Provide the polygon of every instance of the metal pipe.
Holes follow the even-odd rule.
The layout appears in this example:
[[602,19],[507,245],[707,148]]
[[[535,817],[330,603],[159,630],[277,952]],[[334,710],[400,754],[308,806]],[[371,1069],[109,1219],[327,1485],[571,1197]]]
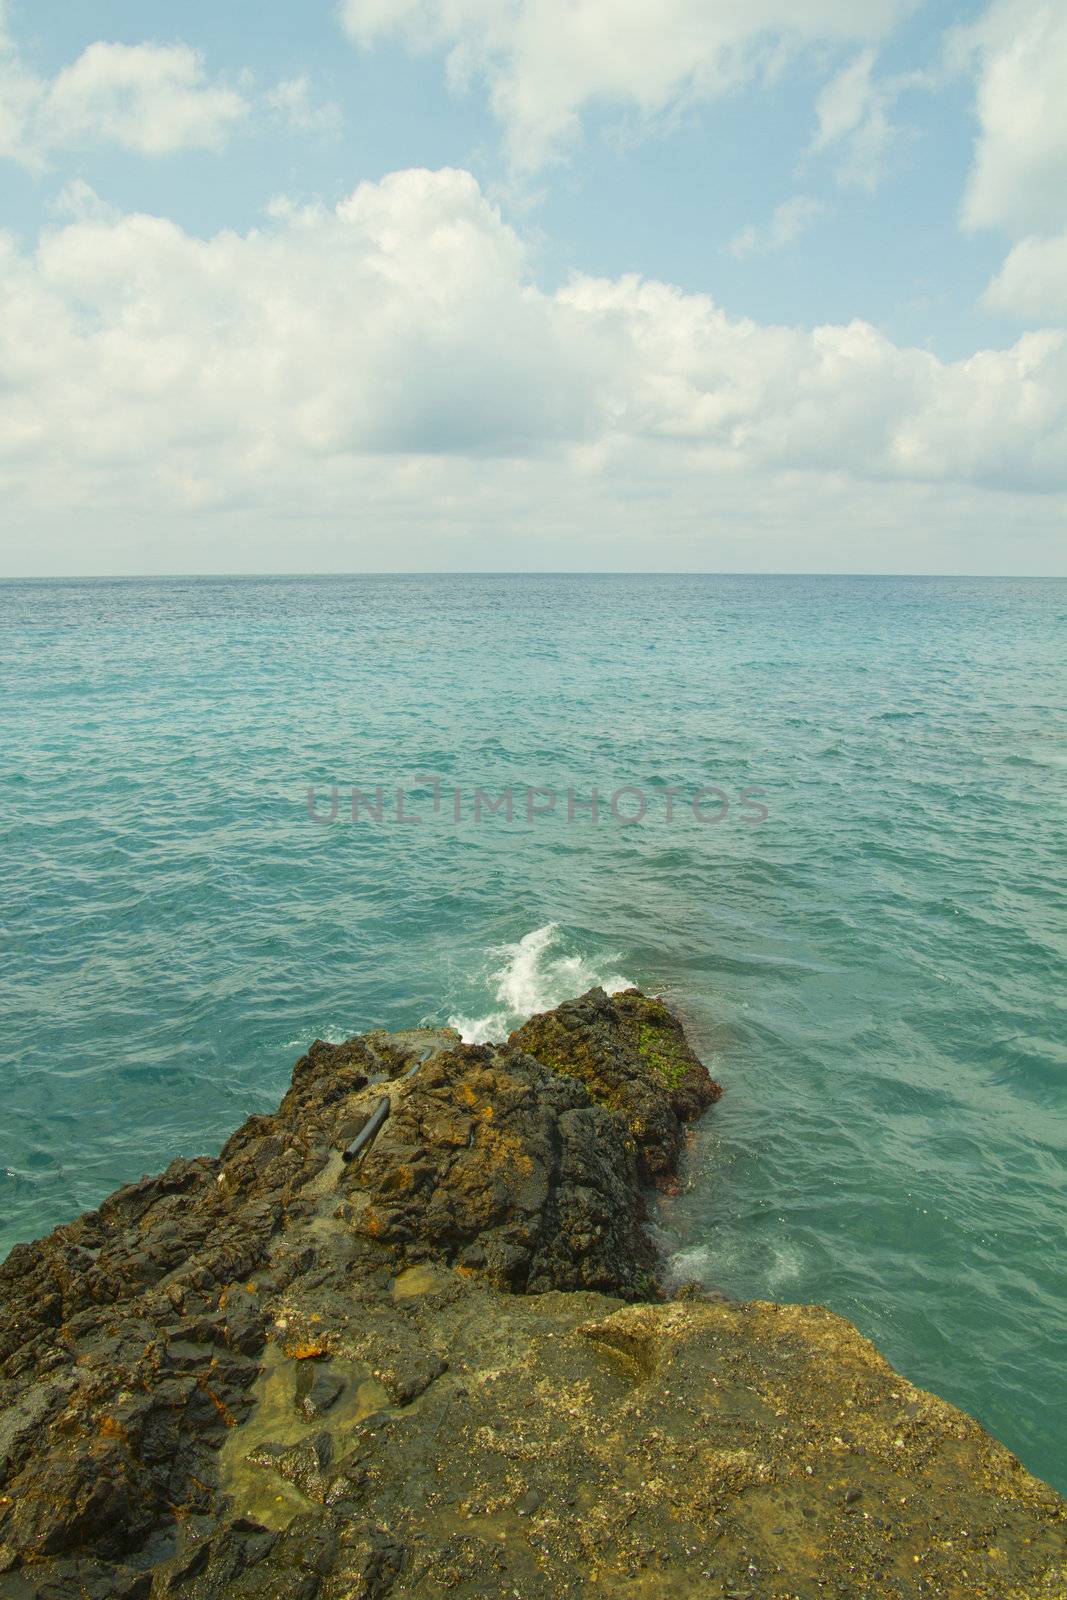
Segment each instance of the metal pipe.
[[[345,1163],[351,1162],[364,1151],[377,1134],[389,1114],[391,1103],[388,1096],[383,1096],[363,1127],[342,1153],[342,1158]],[[401,1075],[400,1082],[415,1075],[425,1060],[434,1053],[432,1047],[427,1047],[411,1067]]]
[[342,1160],[347,1163],[352,1161],[369,1145],[380,1129],[389,1115],[390,1101],[388,1096],[383,1096],[362,1128],[342,1153]]

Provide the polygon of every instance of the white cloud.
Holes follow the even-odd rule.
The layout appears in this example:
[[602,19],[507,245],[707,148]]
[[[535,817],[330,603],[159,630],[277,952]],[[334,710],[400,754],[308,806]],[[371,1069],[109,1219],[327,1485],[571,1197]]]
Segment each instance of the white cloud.
[[324,135],[336,133],[344,122],[340,107],[331,102],[317,104],[313,98],[309,81],[304,74],[281,82],[264,95],[264,103],[269,110],[282,117],[294,131]]
[[1014,235],[1058,233],[1067,218],[1067,30],[1067,10],[1060,0],[998,0],[978,23],[953,35],[952,50],[958,63],[973,66],[977,74],[976,107],[980,130],[963,206],[963,221],[968,228],[1002,227]]
[[908,89],[932,87],[933,79],[923,71],[876,78],[874,50],[863,50],[823,87],[816,104],[818,127],[810,149],[819,153],[833,148],[841,154],[836,177],[843,187],[854,187],[873,192],[887,174],[906,134],[892,122],[890,114],[900,95]]
[[188,148],[212,148],[220,146],[231,124],[247,112],[247,102],[236,91],[208,81],[200,53],[184,45],[130,45],[95,42],[47,86],[37,117],[45,146],[69,147],[85,141],[110,143],[146,154],[162,154]]
[[201,55],[185,45],[93,43],[71,64],[49,79],[33,74],[22,61],[7,28],[4,9],[0,8],[0,156],[34,167],[43,164],[52,152],[100,142],[155,156],[189,148],[218,148],[234,123],[246,114],[250,106],[243,94],[208,78]]
[[809,196],[797,195],[777,206],[766,227],[746,226],[726,247],[736,258],[743,259],[755,255],[776,253],[785,249],[806,233],[828,210],[824,203]]
[[1067,321],[1067,231],[1051,238],[1026,238],[1013,247],[999,273],[986,290],[984,302],[989,309],[1054,322]]
[[37,97],[38,81],[22,70],[9,30],[6,0],[0,0],[0,157],[19,154],[22,148],[24,126]]
[[948,55],[953,64],[976,74],[975,108],[980,128],[963,202],[961,218],[966,229],[998,228],[1017,240],[982,298],[987,309],[1026,319],[1064,320],[1067,316],[1067,99],[1067,9],[1052,0],[996,0],[979,21],[950,35]]
[[1067,336],[1045,333],[955,364],[895,345],[864,323],[801,330],[732,318],[707,298],[654,282],[579,278],[552,295],[532,284],[525,248],[465,171],[407,171],[361,187],[334,209],[279,206],[262,230],[197,239],[160,217],[111,215],[82,190],[70,197],[78,219],[45,234],[32,254],[0,240],[0,486],[10,527],[45,525],[49,517],[159,520],[244,513],[299,518],[375,516],[379,538],[392,519],[445,533],[456,528],[554,527],[566,512],[576,536],[621,514],[679,537],[722,513],[749,527],[767,509],[818,541],[825,499],[925,486],[957,505],[978,486],[1029,492],[1067,489]]
[[338,12],[351,38],[365,47],[383,38],[399,38],[415,51],[443,50],[451,83],[460,87],[476,76],[486,80],[496,114],[506,126],[511,159],[517,168],[535,168],[552,156],[577,129],[583,111],[594,102],[633,106],[644,116],[655,116],[679,104],[728,92],[761,73],[771,73],[789,53],[821,40],[840,43],[879,38],[912,4],[908,0],[798,0],[660,0],[518,0],[341,0]]
[[83,222],[117,222],[121,216],[119,209],[102,199],[87,181],[81,178],[68,181],[49,204],[48,211],[54,217]]
[[[272,227],[243,236],[228,232],[200,241],[164,219],[140,215],[76,223],[45,235],[31,260],[9,248],[0,275],[0,365],[27,380],[0,394],[0,418],[93,472],[157,461],[164,476],[186,461],[208,494],[260,493],[271,473],[333,457],[379,452],[494,454],[585,436],[595,408],[592,364],[583,372],[581,319],[525,286],[522,248],[466,172],[413,172],[364,185],[333,210],[276,205]],[[41,317],[52,335],[40,342]]]
[[1067,399],[1067,337],[1052,333],[1028,335],[1010,350],[981,352],[966,362],[944,363],[926,352],[898,347],[864,322],[806,330],[766,326],[728,316],[705,298],[630,278],[615,282],[581,280],[561,297],[612,329],[615,341],[628,355],[615,423],[635,437],[682,440],[700,449],[709,468],[732,465],[844,472],[854,477],[966,482],[1043,489],[1067,487]]

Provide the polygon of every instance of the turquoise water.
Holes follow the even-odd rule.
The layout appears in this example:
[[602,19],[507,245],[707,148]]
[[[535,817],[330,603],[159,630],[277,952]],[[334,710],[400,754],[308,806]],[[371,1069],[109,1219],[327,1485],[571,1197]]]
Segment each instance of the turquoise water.
[[[825,1302],[852,1317],[908,1375],[977,1413],[1039,1473],[1067,1488],[1061,1357],[1067,1341],[1064,1253],[1065,683],[1066,582],[735,577],[462,577],[17,583],[0,586],[3,1126],[0,1141],[0,1250],[72,1216],[129,1177],[217,1145],[247,1112],[272,1108],[309,1039],[451,1016],[482,1037],[601,978],[670,993],[728,1091],[695,1139],[689,1190],[657,1219],[680,1270],[739,1294]],[[515,811],[472,818],[474,791],[511,784]],[[382,822],[350,816],[351,785],[384,788]],[[623,826],[605,807],[619,787],[639,789],[646,816]],[[558,791],[556,812],[526,820],[525,785]],[[326,815],[331,784],[346,785],[333,826],[308,820],[307,786]],[[566,815],[566,788],[585,800],[597,784],[605,810]],[[729,804],[705,795],[699,822],[688,800],[702,786],[721,787]],[[396,787],[423,822],[395,822]],[[760,787],[767,821],[739,798]]]

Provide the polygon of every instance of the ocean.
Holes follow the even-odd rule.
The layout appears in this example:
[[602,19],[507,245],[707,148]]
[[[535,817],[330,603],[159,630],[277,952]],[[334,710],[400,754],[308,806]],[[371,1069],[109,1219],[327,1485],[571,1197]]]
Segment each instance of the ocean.
[[853,1319],[909,1377],[975,1413],[1037,1473],[1067,1490],[1065,1197],[1067,841],[1066,581],[742,576],[410,576],[21,582],[0,584],[0,916],[0,1253],[93,1205],[119,1183],[219,1145],[246,1114],[273,1108],[308,1041],[448,1019],[470,1038],[499,1038],[522,1017],[599,982],[665,994],[727,1091],[696,1132],[683,1194],[657,1203],[654,1226],[678,1273],[738,1296],[824,1303]]

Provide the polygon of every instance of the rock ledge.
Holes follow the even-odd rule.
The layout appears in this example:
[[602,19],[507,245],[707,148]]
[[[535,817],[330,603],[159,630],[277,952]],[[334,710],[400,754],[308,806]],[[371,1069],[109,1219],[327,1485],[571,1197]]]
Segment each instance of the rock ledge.
[[[0,1600],[409,1600],[480,1596],[825,1600],[825,1596],[1030,1600],[1067,1594],[1063,1502],[968,1417],[901,1379],[851,1325],[821,1308],[668,1298],[645,1226],[647,1195],[675,1184],[686,1128],[720,1093],[661,1000],[595,991],[528,1022],[503,1045],[466,1047],[448,1029],[374,1034],[308,1050],[276,1115],[250,1118],[216,1158],[175,1162],[37,1243],[17,1246],[0,1269]],[[372,1142],[349,1161],[344,1153],[382,1110],[389,1112]]]

